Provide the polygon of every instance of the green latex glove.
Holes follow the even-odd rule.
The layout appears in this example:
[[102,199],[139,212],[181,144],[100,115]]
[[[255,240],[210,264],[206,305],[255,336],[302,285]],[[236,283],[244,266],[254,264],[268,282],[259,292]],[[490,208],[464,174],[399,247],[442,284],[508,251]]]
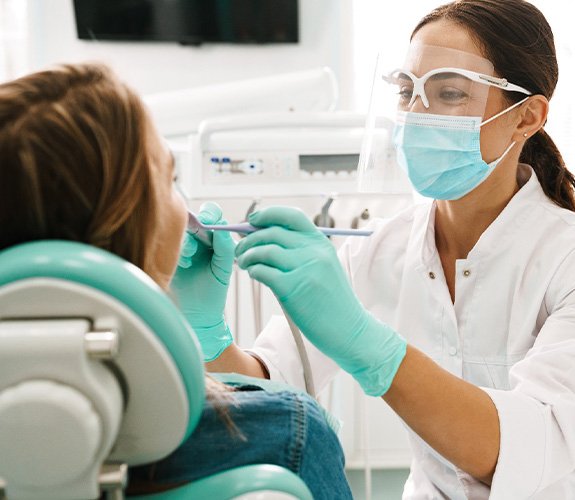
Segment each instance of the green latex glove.
[[[171,288],[184,315],[198,337],[204,354],[204,361],[213,361],[233,342],[232,336],[224,317],[224,309],[233,266],[235,244],[229,232],[221,231],[213,231],[213,248],[209,248],[199,242],[186,232],[177,269],[171,284]],[[198,216],[203,223],[209,224],[226,223],[221,217],[223,213],[217,204],[209,202],[202,205]]]
[[285,310],[307,338],[320,350],[335,361],[358,381],[367,395],[381,396],[388,390],[406,352],[406,341],[389,327],[372,316],[358,300],[340,263],[333,245],[300,210],[286,207],[271,207],[252,214],[248,219],[251,224],[264,228],[245,237],[236,247],[238,265],[249,272],[250,276],[266,285],[273,291]]

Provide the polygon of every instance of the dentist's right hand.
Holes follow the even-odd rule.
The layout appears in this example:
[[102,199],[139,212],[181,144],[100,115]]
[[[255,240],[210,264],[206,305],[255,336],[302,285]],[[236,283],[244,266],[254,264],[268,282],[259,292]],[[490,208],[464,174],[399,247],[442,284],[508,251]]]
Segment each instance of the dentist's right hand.
[[332,244],[300,210],[287,207],[271,207],[249,215],[249,222],[255,226],[265,228],[248,235],[237,244],[236,251],[239,266],[249,272],[250,276],[271,288],[287,313],[308,339],[319,349],[334,360],[357,380],[368,395],[381,396],[388,390],[405,354],[407,345],[404,339],[387,325],[379,321],[364,308],[355,294],[343,269]]
[[[182,247],[179,264],[171,283],[171,288],[175,293],[181,310],[198,337],[204,354],[204,362],[213,361],[233,342],[232,336],[224,317],[224,310],[233,267],[235,244],[229,232],[223,231],[213,231],[213,248],[209,248],[187,233]],[[201,206],[198,216],[204,224],[225,224],[220,207],[216,203],[207,202]]]

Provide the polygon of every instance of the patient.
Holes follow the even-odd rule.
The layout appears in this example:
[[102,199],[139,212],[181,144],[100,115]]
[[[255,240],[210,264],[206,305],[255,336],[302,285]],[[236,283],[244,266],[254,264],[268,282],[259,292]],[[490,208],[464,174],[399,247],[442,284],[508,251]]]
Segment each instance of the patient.
[[[0,250],[32,240],[60,239],[84,242],[114,253],[144,270],[167,291],[176,268],[187,220],[185,202],[174,187],[174,167],[171,155],[149,119],[141,100],[105,66],[84,64],[61,66],[0,85]],[[245,382],[233,388],[208,378],[206,382],[208,396],[201,421],[191,437],[170,456],[159,462],[130,470],[129,491],[133,493],[160,491],[236,466],[259,463],[277,464],[293,471],[305,481],[315,498],[352,498],[343,469],[343,454],[338,440],[315,401],[305,395],[287,391],[271,393]]]

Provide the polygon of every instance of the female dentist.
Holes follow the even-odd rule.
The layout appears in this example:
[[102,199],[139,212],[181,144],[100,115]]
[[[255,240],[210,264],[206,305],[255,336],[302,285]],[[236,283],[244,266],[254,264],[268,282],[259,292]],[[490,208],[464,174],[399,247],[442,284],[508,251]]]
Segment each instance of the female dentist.
[[[249,222],[264,228],[244,238],[234,250],[240,267],[273,290],[284,308],[314,347],[309,352],[316,386],[320,389],[342,368],[353,375],[367,394],[380,397],[408,424],[414,457],[403,498],[575,499],[575,181],[543,127],[558,76],[552,31],[541,13],[525,0],[460,0],[432,10],[414,29],[405,69],[389,80],[399,87],[398,116],[394,138],[400,163],[404,166],[416,190],[433,199],[433,203],[414,206],[390,220],[375,222],[373,237],[347,241],[337,255],[332,245],[299,210],[273,206],[251,215]],[[243,352],[232,342],[221,316],[228,280],[213,280],[205,269],[231,269],[233,244],[216,250],[190,279],[201,279],[212,309],[190,305],[190,311],[213,370],[242,372],[303,385],[301,364],[287,325],[269,324],[258,338],[252,352]],[[464,95],[453,82],[464,73],[472,80],[474,92]],[[479,119],[472,110],[482,108]],[[214,212],[203,217],[217,219]]]

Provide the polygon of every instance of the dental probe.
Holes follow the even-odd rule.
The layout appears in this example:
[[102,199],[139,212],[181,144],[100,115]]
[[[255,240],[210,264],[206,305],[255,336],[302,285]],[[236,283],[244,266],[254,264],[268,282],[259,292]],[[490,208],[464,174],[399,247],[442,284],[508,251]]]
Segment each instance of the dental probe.
[[[248,234],[264,228],[254,226],[246,222],[237,224],[215,225],[205,224],[200,221],[197,215],[192,212],[188,211],[188,231],[204,243],[211,246],[211,238],[209,232],[214,230],[234,232],[244,234]],[[321,232],[327,236],[369,236],[374,232],[368,230],[322,227],[317,227]]]

